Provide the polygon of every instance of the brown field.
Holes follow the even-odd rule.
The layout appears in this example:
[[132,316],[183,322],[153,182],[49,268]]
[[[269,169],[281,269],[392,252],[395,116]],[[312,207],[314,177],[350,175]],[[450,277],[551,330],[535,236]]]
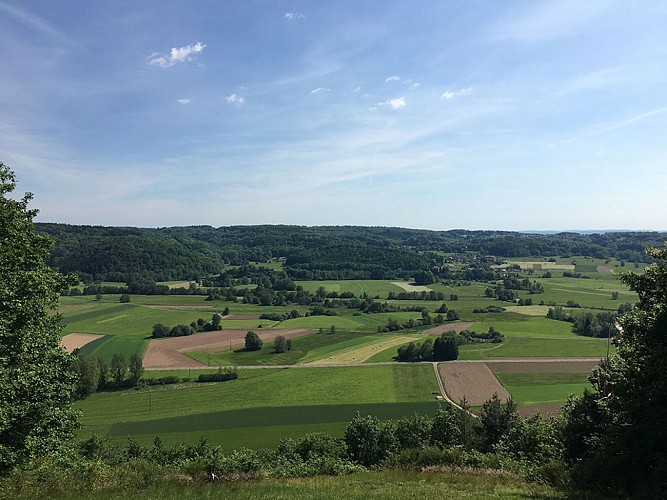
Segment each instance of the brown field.
[[237,314],[232,314],[224,316],[223,315],[222,319],[231,320],[242,320],[259,319],[260,315],[256,314],[255,315],[247,314],[249,315]]
[[80,348],[89,343],[95,340],[104,336],[104,335],[95,334],[79,333],[73,333],[64,336],[61,340],[61,345],[65,348],[68,353],[74,352],[74,349]]
[[448,323],[440,325],[436,327],[425,330],[421,333],[429,335],[438,335],[450,331],[454,331],[458,333],[470,327],[474,323],[470,322],[456,322],[452,323]]
[[422,285],[414,285],[414,284],[402,281],[396,281],[390,283],[399,287],[408,292],[423,292],[421,291],[429,292],[434,290],[426,286]]
[[352,363],[363,363],[371,357],[381,351],[412,341],[420,339],[416,336],[399,336],[380,339],[371,343],[360,346],[356,346],[345,350],[340,351],[331,357],[325,357],[304,364],[309,365],[317,365],[321,364],[334,365],[344,365]]
[[548,361],[544,362],[536,361],[523,361],[519,362],[497,361],[488,361],[487,364],[494,373],[505,373],[509,372],[514,373],[555,373],[559,372],[576,373],[583,373],[590,372],[592,368],[599,364],[599,360],[595,359],[580,361]]
[[562,407],[558,405],[542,405],[544,406],[520,407],[517,409],[520,415],[524,417],[528,417],[534,414],[539,410],[543,417],[549,417],[555,415]]
[[458,403],[465,397],[471,406],[481,405],[492,397],[496,392],[502,401],[510,400],[510,395],[497,379],[491,370],[485,363],[452,361],[439,364],[439,370],[442,377],[447,394],[451,400]]
[[548,311],[549,306],[543,305],[545,306],[537,305],[532,305],[530,306],[502,306],[509,312],[514,312],[530,316],[545,317]]
[[[150,341],[143,360],[144,369],[199,368],[207,366],[191,358],[182,353],[192,351],[217,352],[232,348],[239,348],[245,345],[244,338],[248,331],[247,329],[238,329],[199,333],[188,336],[162,339],[154,339]],[[314,332],[307,329],[272,329],[264,331],[255,331],[265,343],[271,342],[280,335],[290,338]]]

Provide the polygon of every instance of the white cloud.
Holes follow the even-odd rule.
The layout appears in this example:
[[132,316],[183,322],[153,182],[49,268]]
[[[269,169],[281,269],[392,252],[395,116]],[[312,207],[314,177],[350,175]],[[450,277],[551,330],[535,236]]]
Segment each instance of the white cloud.
[[284,14],[284,18],[289,21],[294,21],[301,20],[306,18],[306,15],[302,13],[296,12],[287,12]]
[[159,53],[155,53],[148,57],[148,64],[155,65],[165,68],[170,67],[178,63],[186,62],[192,60],[197,54],[201,53],[206,46],[207,45],[200,42],[195,43],[197,44],[176,48],[172,48],[169,54],[165,55],[160,55]]
[[400,81],[400,77],[396,75],[393,75],[386,78],[385,77],[385,82],[387,83],[393,81]]
[[178,99],[178,103],[182,105],[186,105],[191,103],[191,100],[188,98],[180,98],[182,99]]
[[362,88],[361,86],[358,86],[353,89],[354,94],[355,93],[361,92]]
[[317,94],[323,92],[331,92],[331,90],[330,88],[326,88],[318,87],[320,88],[316,88],[310,91],[310,94]]
[[403,108],[407,105],[406,104],[405,96],[403,96],[393,99],[389,99],[385,101],[381,102],[378,102],[378,106],[389,106],[394,110]]
[[245,98],[234,93],[225,98],[227,102],[239,105],[243,105],[245,102]]
[[441,99],[449,100],[450,99],[468,94],[472,91],[472,87],[467,87],[457,91],[449,90],[445,91],[441,96]]
[[415,82],[410,85],[410,89],[417,89],[420,85],[420,83]]

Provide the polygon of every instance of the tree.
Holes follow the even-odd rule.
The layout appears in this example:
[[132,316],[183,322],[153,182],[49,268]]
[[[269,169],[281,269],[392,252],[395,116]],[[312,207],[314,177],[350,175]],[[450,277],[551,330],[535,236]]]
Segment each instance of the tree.
[[446,314],[446,319],[449,321],[459,320],[460,318],[458,312],[452,309],[450,309]]
[[492,451],[502,438],[508,434],[520,418],[517,411],[517,405],[511,397],[504,406],[497,393],[494,393],[492,398],[483,404],[480,416],[481,427],[480,428],[482,451]]
[[128,367],[127,362],[125,356],[121,353],[115,353],[112,358],[111,363],[111,375],[116,385],[116,386],[120,387],[122,384]]
[[141,378],[143,374],[144,370],[142,362],[142,358],[138,354],[134,353],[130,356],[129,365],[130,378],[134,386],[136,386]]
[[398,449],[398,440],[396,436],[395,424],[391,421],[379,421],[378,418],[370,416],[362,417],[358,412],[346,429],[345,434],[345,440],[347,447],[349,456],[355,461],[365,466],[369,466],[378,464],[388,457]]
[[[574,475],[581,483],[624,491],[630,496],[659,498],[667,491],[667,426],[667,292],[667,243],[663,249],[647,249],[647,253],[657,261],[644,269],[644,273],[628,272],[621,273],[621,281],[637,292],[639,300],[634,307],[620,318],[621,331],[617,352],[589,377],[595,389],[592,393],[573,400],[566,412],[566,454],[574,468]],[[623,470],[625,474],[619,474],[612,478],[604,477],[609,470]],[[590,443],[586,449],[580,449],[580,442]]]
[[283,353],[291,350],[291,341],[286,340],[285,336],[279,335],[274,340],[274,349],[276,353]]
[[253,331],[248,331],[245,337],[245,349],[249,351],[256,351],[260,350],[263,346],[263,342],[261,338]]
[[119,299],[119,302],[122,303],[129,303],[130,301],[130,296],[127,294],[122,294]]
[[457,340],[454,334],[446,332],[436,339],[433,345],[433,359],[437,361],[444,361],[457,360],[459,352]]
[[73,370],[73,358],[60,347],[60,315],[52,314],[61,293],[76,283],[49,267],[46,262],[53,244],[52,240],[36,231],[33,220],[38,211],[27,207],[33,195],[27,193],[18,201],[6,196],[15,189],[15,177],[8,167],[0,162],[0,473],[40,455],[57,455],[77,428],[76,414],[70,406],[76,380]]
[[98,389],[100,382],[100,366],[97,359],[86,356],[77,356],[74,363],[74,368],[77,375],[77,383],[75,395],[76,399],[83,399],[89,396]]
[[450,405],[443,405],[438,408],[438,411],[432,422],[431,427],[430,440],[433,445],[444,448],[459,444],[461,440],[461,430],[459,426],[461,420],[456,409]]

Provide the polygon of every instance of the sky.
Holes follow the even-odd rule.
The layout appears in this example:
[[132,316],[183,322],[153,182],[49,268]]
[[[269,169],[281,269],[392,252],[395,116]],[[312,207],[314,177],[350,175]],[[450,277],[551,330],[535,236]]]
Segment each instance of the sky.
[[457,228],[518,230],[627,229],[667,230],[667,4],[664,0],[460,1],[198,1],[194,2],[69,0],[65,1],[0,1],[0,160],[16,172],[18,195],[32,191],[39,221],[77,224],[155,227],[186,225],[291,224],[393,226],[442,230]]

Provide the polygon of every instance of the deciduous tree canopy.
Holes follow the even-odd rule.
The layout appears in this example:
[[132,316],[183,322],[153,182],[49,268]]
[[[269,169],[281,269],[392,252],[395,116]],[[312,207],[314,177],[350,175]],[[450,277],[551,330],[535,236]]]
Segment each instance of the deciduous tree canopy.
[[73,359],[59,346],[61,329],[59,316],[52,313],[61,292],[69,286],[68,280],[45,263],[52,246],[52,240],[36,231],[33,221],[37,211],[27,208],[32,196],[28,194],[18,201],[7,196],[15,190],[15,177],[8,167],[0,163],[0,472],[38,455],[57,453],[78,424],[70,403],[74,390]]

